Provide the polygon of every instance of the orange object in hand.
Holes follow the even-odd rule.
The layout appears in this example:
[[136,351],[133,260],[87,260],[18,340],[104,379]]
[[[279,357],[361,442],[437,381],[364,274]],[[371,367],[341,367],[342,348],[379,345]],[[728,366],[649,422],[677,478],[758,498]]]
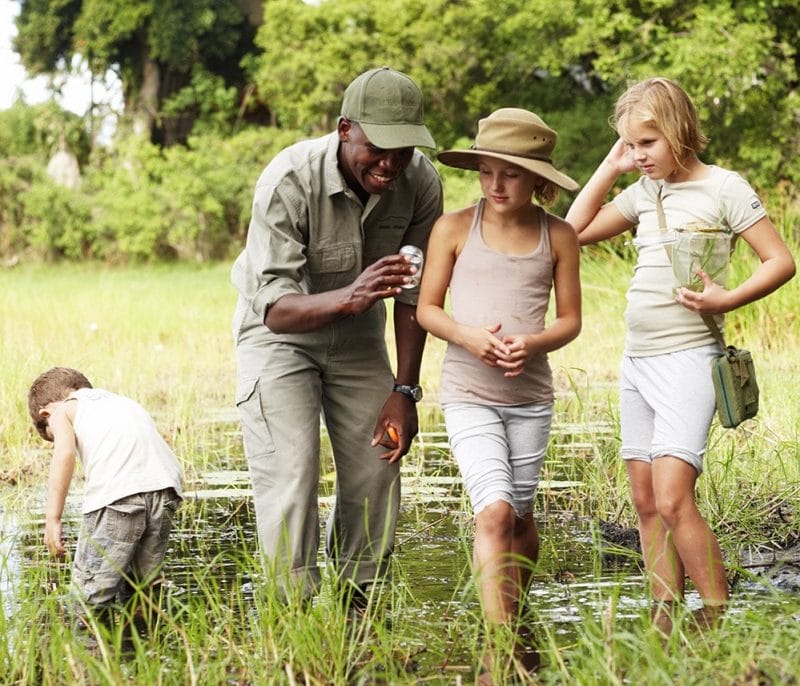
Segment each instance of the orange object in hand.
[[396,429],[390,424],[387,428],[387,433],[390,439],[395,443],[399,443],[399,435]]

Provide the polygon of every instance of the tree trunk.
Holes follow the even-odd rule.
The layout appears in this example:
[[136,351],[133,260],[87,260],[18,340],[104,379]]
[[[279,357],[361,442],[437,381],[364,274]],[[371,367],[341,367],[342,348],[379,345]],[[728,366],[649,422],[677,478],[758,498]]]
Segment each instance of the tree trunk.
[[257,27],[261,25],[263,21],[263,0],[238,0],[238,5],[243,14],[245,15],[252,26]]
[[134,107],[132,114],[133,128],[134,134],[150,140],[152,135],[159,109],[158,99],[160,87],[160,68],[157,62],[151,58],[148,53],[143,56],[142,73],[142,86],[135,98]]

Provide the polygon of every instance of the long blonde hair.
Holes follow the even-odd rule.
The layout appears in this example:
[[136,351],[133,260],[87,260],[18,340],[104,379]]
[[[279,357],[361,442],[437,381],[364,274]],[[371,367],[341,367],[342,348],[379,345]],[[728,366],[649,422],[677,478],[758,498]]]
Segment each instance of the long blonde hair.
[[617,100],[613,120],[613,125],[619,135],[625,139],[629,121],[633,121],[654,127],[663,135],[676,161],[683,167],[686,161],[703,150],[708,140],[699,125],[696,109],[690,97],[676,82],[664,77],[654,77],[637,83],[629,87]]

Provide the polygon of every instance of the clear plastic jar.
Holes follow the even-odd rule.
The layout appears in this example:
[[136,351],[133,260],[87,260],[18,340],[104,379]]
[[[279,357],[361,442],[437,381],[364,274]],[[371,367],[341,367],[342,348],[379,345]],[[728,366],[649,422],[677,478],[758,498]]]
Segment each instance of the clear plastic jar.
[[697,272],[702,270],[716,283],[722,287],[726,286],[730,261],[732,235],[730,230],[717,226],[705,224],[690,224],[675,229],[675,240],[672,244],[671,255],[672,268],[679,286],[695,291],[703,291],[703,282]]
[[419,285],[422,273],[424,261],[424,256],[422,250],[416,246],[410,245],[405,245],[400,248],[399,253],[407,258],[411,265],[416,266],[416,272],[410,276],[411,281],[403,285],[402,288],[409,289],[413,288]]

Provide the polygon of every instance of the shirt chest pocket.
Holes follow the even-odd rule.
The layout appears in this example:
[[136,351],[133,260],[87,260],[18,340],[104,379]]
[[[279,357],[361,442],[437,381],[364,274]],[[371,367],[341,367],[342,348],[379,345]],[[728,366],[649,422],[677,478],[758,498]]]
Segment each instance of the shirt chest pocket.
[[339,244],[334,246],[323,248],[309,249],[307,253],[307,264],[311,293],[323,292],[347,285],[353,281],[359,270],[357,246],[353,244]]
[[[403,242],[411,220],[409,216],[393,215],[383,219],[378,225],[371,227],[365,233],[364,261],[365,265],[371,264],[386,255],[397,253]],[[411,239],[411,243],[419,243]]]

